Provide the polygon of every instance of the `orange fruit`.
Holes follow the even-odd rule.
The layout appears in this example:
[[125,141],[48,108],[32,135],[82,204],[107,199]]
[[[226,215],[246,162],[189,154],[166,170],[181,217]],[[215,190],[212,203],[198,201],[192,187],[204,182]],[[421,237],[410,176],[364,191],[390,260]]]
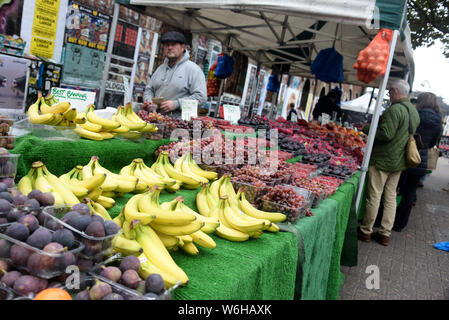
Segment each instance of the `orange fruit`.
[[37,294],[33,300],[72,300],[72,298],[68,292],[60,288],[50,288],[43,290]]

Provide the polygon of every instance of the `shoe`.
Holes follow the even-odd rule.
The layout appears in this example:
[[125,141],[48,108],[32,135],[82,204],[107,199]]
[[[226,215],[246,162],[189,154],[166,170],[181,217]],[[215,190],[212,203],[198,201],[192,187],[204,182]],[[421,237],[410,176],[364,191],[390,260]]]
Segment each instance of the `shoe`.
[[377,232],[373,234],[373,239],[379,243],[380,244],[384,246],[388,246],[390,238],[388,236],[384,236],[382,235],[378,232]]
[[357,230],[358,240],[365,242],[370,242],[371,238],[371,234],[366,234],[361,231],[360,227],[359,226]]
[[424,186],[424,184],[420,182],[418,183],[418,187],[423,188]]

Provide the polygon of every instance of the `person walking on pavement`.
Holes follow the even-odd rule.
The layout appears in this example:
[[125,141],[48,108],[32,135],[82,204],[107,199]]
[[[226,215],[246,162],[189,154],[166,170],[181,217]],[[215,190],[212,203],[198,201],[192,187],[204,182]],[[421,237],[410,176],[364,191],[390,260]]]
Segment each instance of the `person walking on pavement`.
[[152,104],[152,98],[164,98],[157,111],[163,114],[168,115],[174,118],[181,118],[181,99],[194,100],[198,101],[198,109],[206,103],[207,99],[206,79],[203,72],[198,65],[191,61],[189,53],[185,48],[186,44],[185,38],[181,33],[174,31],[165,33],[162,37],[161,41],[166,58],[163,64],[159,66],[150,79],[144,91],[144,101],[148,101]]
[[405,180],[401,189],[402,199],[396,211],[393,230],[399,232],[403,230],[406,226],[412,209],[414,196],[421,180],[426,175],[427,169],[428,149],[434,147],[437,143],[441,135],[442,129],[442,115],[438,104],[436,95],[430,92],[426,92],[419,95],[417,100],[416,107],[418,111],[420,119],[420,123],[417,130],[421,137],[424,147],[419,151],[421,159],[421,163],[415,168],[410,168],[405,171]]
[[[362,241],[369,242],[372,238],[384,246],[388,246],[396,212],[396,190],[401,172],[406,169],[405,150],[409,137],[409,114],[412,121],[413,133],[415,133],[420,121],[416,108],[412,105],[408,96],[410,89],[409,84],[403,80],[395,80],[389,87],[389,96],[391,105],[383,114],[380,118],[369,164],[367,187],[367,195],[365,215],[358,230],[358,239]],[[381,198],[383,198],[384,207],[381,225],[377,232],[373,234],[373,227],[377,216]],[[369,133],[369,124],[363,128],[364,133]]]

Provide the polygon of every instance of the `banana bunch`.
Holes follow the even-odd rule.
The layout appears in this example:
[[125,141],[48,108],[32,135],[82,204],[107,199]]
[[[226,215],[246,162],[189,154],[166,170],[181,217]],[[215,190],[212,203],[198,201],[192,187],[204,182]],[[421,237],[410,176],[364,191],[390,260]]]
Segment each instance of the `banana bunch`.
[[186,206],[181,196],[172,201],[160,204],[159,197],[162,188],[155,186],[149,192],[134,195],[127,203],[122,211],[113,221],[123,229],[123,234],[116,237],[113,243],[114,250],[125,255],[132,254],[138,256],[141,262],[140,275],[145,278],[152,273],[160,273],[167,287],[171,287],[179,281],[185,286],[188,282],[188,277],[170,256],[169,251],[174,251],[180,249],[191,255],[200,254],[197,245],[212,249],[216,247],[215,241],[204,231],[212,233],[219,224],[218,219],[207,218],[200,215]]
[[28,110],[27,113],[29,117],[29,121],[34,124],[41,124],[71,127],[76,127],[76,124],[86,122],[86,118],[77,112],[76,108],[70,108],[70,102],[58,102],[51,93],[44,98],[39,91],[37,101],[31,105]]
[[143,120],[133,111],[131,103],[128,103],[124,106],[118,106],[116,113],[112,117],[112,119],[120,123],[124,127],[129,128],[128,132],[119,133],[121,136],[130,139],[136,139],[141,137],[141,133],[149,132],[153,133],[158,131],[158,128],[153,124],[148,123]]
[[[144,161],[140,158],[137,158],[132,161],[130,165],[123,167],[120,172],[120,175],[125,176],[131,176],[138,177],[139,181],[143,183],[150,188],[156,186],[164,188],[168,188],[172,187],[177,183],[174,179],[159,175],[158,173],[151,168],[145,165]],[[148,190],[137,190],[136,193],[144,192]]]
[[39,161],[37,161],[32,164],[30,171],[23,177],[19,180],[17,188],[25,195],[28,195],[32,190],[37,189],[44,193],[51,192],[55,201],[55,205],[74,205],[80,203],[78,198],[66,184],[66,183],[51,173],[43,163]]
[[117,121],[113,120],[106,119],[94,113],[95,107],[93,104],[89,104],[86,109],[82,114],[84,115],[86,119],[85,123],[80,124],[76,126],[75,131],[82,137],[87,139],[99,141],[106,140],[114,138],[116,134],[123,132],[127,132],[130,130],[127,128],[123,128]]
[[[177,191],[181,185],[184,189],[197,189],[204,183],[208,183],[210,179],[216,179],[216,173],[202,170],[194,163],[189,154],[187,154],[177,160],[174,167],[170,162],[168,152],[162,151],[159,155],[156,161],[151,168],[157,173],[163,176],[172,178],[178,181],[177,182],[172,190]],[[170,191],[169,187],[167,190]]]
[[244,192],[240,190],[236,193],[231,183],[229,175],[223,175],[220,179],[215,181],[210,185],[204,184],[201,190],[196,197],[196,203],[200,214],[207,217],[212,217],[218,219],[221,225],[215,229],[215,234],[225,239],[232,241],[245,241],[250,238],[259,238],[263,233],[263,231],[278,232],[280,228],[273,222],[280,222],[285,220],[286,216],[281,213],[272,213],[259,210],[253,207],[250,202],[246,200]]

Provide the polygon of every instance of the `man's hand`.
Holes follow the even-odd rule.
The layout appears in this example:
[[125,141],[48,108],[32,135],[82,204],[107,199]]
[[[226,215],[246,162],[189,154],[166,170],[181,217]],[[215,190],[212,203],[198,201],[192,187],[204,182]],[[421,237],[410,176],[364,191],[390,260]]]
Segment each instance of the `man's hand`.
[[159,108],[161,110],[166,113],[173,111],[175,108],[175,102],[173,100],[170,100],[162,102]]

